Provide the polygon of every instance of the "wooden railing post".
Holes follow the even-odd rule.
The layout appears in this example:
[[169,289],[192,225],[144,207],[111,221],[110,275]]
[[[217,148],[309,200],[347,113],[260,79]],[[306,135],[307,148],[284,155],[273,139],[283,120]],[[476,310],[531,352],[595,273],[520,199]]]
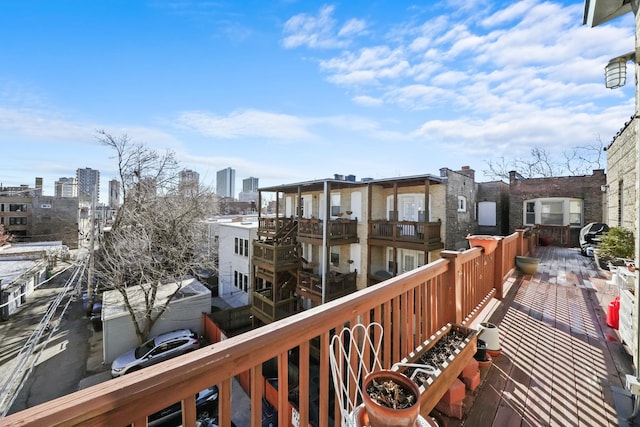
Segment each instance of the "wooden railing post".
[[495,293],[494,297],[499,300],[503,299],[503,277],[505,254],[505,245],[503,240],[502,239],[498,241],[497,247],[494,253],[494,283]]
[[458,257],[460,253],[456,251],[444,250],[439,253],[441,257],[448,260],[449,262],[447,274],[447,290],[446,318],[451,320],[454,323],[461,323],[464,319],[462,303],[462,273],[461,264]]
[[[524,234],[526,230],[527,229],[517,229],[515,230],[518,234],[518,238],[517,253],[516,255],[527,255],[528,251],[528,246],[525,250],[525,243]],[[526,243],[528,244],[528,239]]]

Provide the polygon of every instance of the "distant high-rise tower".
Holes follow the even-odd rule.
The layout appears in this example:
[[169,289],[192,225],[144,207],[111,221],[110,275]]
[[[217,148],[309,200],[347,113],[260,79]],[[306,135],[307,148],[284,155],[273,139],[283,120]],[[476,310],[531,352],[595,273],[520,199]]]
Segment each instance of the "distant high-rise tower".
[[62,177],[55,181],[55,197],[77,197],[77,185],[76,178],[70,177]]
[[41,177],[36,177],[35,180],[35,184],[36,194],[40,196],[44,195],[43,194],[43,178]]
[[235,190],[235,170],[229,167],[219,171],[217,173],[216,192],[219,197],[229,197],[234,198]]
[[113,179],[109,181],[109,208],[113,209],[117,209],[120,204],[120,183],[117,179]]
[[250,178],[243,179],[243,192],[257,192],[258,190],[258,185],[259,179],[254,177],[248,177]]
[[181,171],[179,177],[179,189],[180,193],[185,194],[197,194],[199,185],[199,173],[188,169],[184,169],[186,170]]
[[244,202],[252,202],[250,201],[257,202],[258,200],[258,183],[259,179],[254,177],[250,177],[242,180],[243,187],[243,191],[239,195],[239,201]]
[[100,190],[99,186],[100,178],[99,176],[100,174],[98,170],[94,170],[90,168],[83,169],[77,169],[76,174],[77,185],[78,189],[77,191],[79,197],[86,196],[93,196],[95,192],[95,198],[96,202],[99,201],[99,196]]

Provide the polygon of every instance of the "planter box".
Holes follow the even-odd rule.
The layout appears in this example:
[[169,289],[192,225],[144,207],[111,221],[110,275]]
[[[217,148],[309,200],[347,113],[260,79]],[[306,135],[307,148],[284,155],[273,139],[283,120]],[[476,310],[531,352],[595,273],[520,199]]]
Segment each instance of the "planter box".
[[[443,338],[453,331],[460,333],[464,336],[463,340],[447,358],[443,364],[436,366],[436,373],[427,376],[425,382],[416,380],[420,390],[420,412],[423,417],[427,417],[468,363],[473,357],[477,350],[477,331],[457,324],[448,324],[437,332],[401,361],[400,364],[407,364],[420,363],[420,358],[427,353]],[[398,366],[393,368],[410,376],[411,367]]]

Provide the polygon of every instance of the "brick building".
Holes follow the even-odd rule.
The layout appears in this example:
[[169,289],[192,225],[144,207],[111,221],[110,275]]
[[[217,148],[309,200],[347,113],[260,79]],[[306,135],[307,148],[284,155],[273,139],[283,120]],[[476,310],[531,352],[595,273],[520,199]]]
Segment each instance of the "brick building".
[[604,222],[604,211],[603,207],[604,197],[603,189],[606,183],[606,176],[603,169],[595,169],[591,175],[536,178],[524,178],[514,171],[510,171],[509,196],[509,232],[525,226],[540,225],[550,230],[554,228],[570,228],[568,243],[554,240],[554,244],[577,247],[580,228],[591,222]]
[[636,176],[637,160],[636,156],[637,126],[637,118],[632,117],[624,126],[622,130],[616,135],[611,143],[605,149],[607,156],[607,165],[608,171],[607,175],[604,220],[610,227],[620,226],[630,230],[635,230],[636,226],[635,222],[637,217],[636,206],[637,195],[636,190]]

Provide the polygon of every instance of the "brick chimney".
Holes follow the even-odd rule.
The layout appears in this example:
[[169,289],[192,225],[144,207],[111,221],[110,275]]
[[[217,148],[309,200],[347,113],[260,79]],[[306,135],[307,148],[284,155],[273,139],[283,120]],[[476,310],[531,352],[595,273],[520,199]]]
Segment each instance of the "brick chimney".
[[473,179],[475,179],[475,170],[472,169],[468,166],[462,166],[460,171],[458,172],[469,177]]

